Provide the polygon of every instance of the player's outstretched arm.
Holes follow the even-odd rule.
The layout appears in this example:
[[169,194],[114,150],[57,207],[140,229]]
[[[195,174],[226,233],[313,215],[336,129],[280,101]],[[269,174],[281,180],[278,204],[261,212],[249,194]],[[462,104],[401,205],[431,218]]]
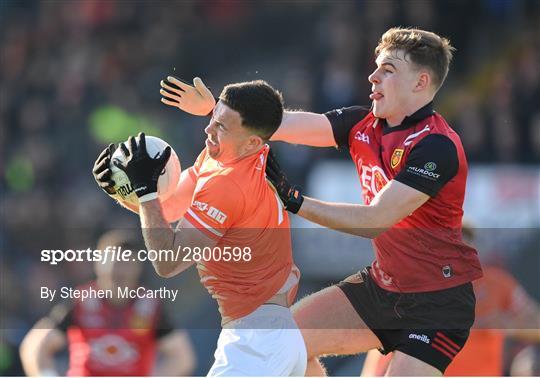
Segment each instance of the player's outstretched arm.
[[[315,113],[296,111],[285,111],[281,125],[271,138],[272,141],[281,141],[293,144],[298,144],[319,147],[332,147],[336,145],[333,134],[330,122],[325,115]],[[161,100],[164,104],[178,108],[186,112],[194,115],[205,116],[211,113],[216,103],[216,101],[213,95],[200,78],[196,77],[191,85],[175,77],[170,76],[160,82],[161,86],[160,94],[163,96]]]
[[168,77],[160,82],[161,87],[160,94],[162,95],[161,102],[167,105],[177,108],[190,114],[201,116],[209,115],[212,111],[216,103],[214,96],[209,89],[200,78],[196,77],[193,81],[193,85],[188,84],[182,80],[169,75]]
[[430,198],[428,195],[398,181],[391,180],[378,194],[369,205],[363,205],[327,202],[305,197],[298,214],[304,218],[328,228],[363,237],[374,238],[382,233],[416,210]]
[[47,318],[44,318],[37,322],[24,338],[20,346],[20,356],[24,371],[29,376],[60,376],[54,365],[54,355],[66,346],[66,337],[63,332],[55,328],[54,323]]
[[280,141],[290,143],[318,147],[334,147],[336,144],[330,122],[326,116],[322,114],[297,111],[284,111],[283,119],[278,129],[271,137],[271,141]]
[[369,205],[364,205],[326,202],[303,196],[301,188],[290,184],[272,151],[270,151],[267,161],[266,170],[267,179],[271,182],[287,210],[322,226],[363,237],[374,238],[410,214],[431,198],[426,194],[396,180],[391,180],[377,195]]

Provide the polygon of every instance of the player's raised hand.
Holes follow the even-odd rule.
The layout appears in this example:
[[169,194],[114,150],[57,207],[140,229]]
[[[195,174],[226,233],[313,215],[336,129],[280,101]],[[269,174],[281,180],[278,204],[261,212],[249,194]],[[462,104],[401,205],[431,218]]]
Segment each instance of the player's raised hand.
[[267,160],[265,172],[266,172],[267,178],[274,188],[282,201],[286,210],[296,214],[299,210],[304,200],[301,187],[297,185],[291,185],[288,180],[285,174],[282,170],[272,150],[270,148]]
[[138,197],[140,202],[142,202],[157,198],[157,188],[158,180],[166,165],[171,155],[171,146],[166,147],[162,154],[153,158],[148,155],[146,148],[146,141],[144,133],[138,133],[139,142],[138,144],[133,136],[129,136],[127,148],[124,143],[120,146],[126,158],[126,162],[115,161],[113,164],[126,173],[130,181],[134,191]]
[[170,106],[176,107],[186,112],[194,115],[205,116],[209,114],[213,109],[216,103],[215,99],[208,87],[204,84],[200,78],[196,77],[193,81],[193,86],[179,79],[169,75],[166,79],[160,82],[161,86],[160,94],[162,95],[161,102]]
[[92,172],[95,180],[100,188],[110,195],[117,194],[114,188],[115,182],[111,178],[112,173],[110,169],[110,164],[111,158],[116,148],[114,144],[110,144],[109,146],[102,151],[96,160],[94,164]]

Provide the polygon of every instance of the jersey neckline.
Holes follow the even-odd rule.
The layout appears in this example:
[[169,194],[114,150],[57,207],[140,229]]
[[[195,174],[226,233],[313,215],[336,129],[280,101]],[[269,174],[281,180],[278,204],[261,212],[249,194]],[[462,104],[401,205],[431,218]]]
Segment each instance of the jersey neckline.
[[383,119],[383,136],[392,132],[404,130],[415,125],[419,122],[428,117],[435,114],[433,107],[433,101],[431,101],[411,115],[405,117],[400,125],[392,127],[388,126],[386,119]]

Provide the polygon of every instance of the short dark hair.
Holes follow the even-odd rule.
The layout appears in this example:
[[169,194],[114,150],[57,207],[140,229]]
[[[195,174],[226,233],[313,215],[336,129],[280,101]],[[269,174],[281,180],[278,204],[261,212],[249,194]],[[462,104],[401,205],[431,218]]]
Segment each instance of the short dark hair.
[[384,50],[403,50],[408,58],[410,58],[413,64],[429,69],[433,75],[433,84],[437,90],[441,87],[447,75],[453,55],[454,47],[452,47],[449,40],[434,33],[420,29],[395,27],[390,29],[384,33],[378,45],[374,51],[377,56]]
[[283,98],[280,92],[271,87],[266,81],[260,80],[237,83],[226,85],[218,98],[226,105],[239,113],[242,119],[242,125],[252,131],[265,140],[269,140],[281,123],[283,116]]

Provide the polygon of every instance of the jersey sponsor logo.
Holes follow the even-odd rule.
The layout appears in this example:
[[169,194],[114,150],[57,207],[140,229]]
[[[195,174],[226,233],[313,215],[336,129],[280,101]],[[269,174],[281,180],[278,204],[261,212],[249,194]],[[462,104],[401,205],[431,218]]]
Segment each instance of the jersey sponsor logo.
[[208,204],[203,202],[198,201],[194,201],[193,204],[196,208],[202,212],[206,211],[208,208]]
[[401,161],[404,153],[404,149],[395,149],[391,157],[391,168],[393,169],[397,167]]
[[405,145],[403,146],[407,146],[411,144],[415,138],[423,133],[431,131],[430,130],[429,125],[426,125],[421,131],[414,133],[408,136],[405,140],[403,144]]
[[433,171],[435,170],[437,166],[436,163],[432,162],[429,162],[424,165],[424,169],[426,169],[428,171]]
[[214,207],[210,207],[207,212],[207,215],[211,218],[217,221],[218,223],[223,224],[227,218],[227,215],[218,209],[217,209]]
[[361,183],[363,187],[369,191],[375,196],[389,181],[381,167],[377,166],[371,166],[361,165]]
[[116,366],[123,364],[134,363],[140,355],[134,346],[119,335],[106,335],[90,341],[90,349],[91,359],[103,365]]
[[354,137],[354,139],[358,140],[365,143],[370,144],[370,141],[369,136],[359,131],[357,131]]
[[437,165],[433,162],[429,162],[425,164],[423,168],[412,166],[407,167],[407,172],[426,178],[431,180],[435,180],[439,179],[440,176],[441,175],[432,171],[436,169]]
[[430,344],[431,340],[430,339],[427,335],[423,334],[416,334],[413,333],[409,334],[409,339],[415,339],[423,342],[427,344]]
[[116,189],[117,193],[124,199],[126,199],[133,191],[133,189],[130,183],[126,183],[128,184],[125,184]]

